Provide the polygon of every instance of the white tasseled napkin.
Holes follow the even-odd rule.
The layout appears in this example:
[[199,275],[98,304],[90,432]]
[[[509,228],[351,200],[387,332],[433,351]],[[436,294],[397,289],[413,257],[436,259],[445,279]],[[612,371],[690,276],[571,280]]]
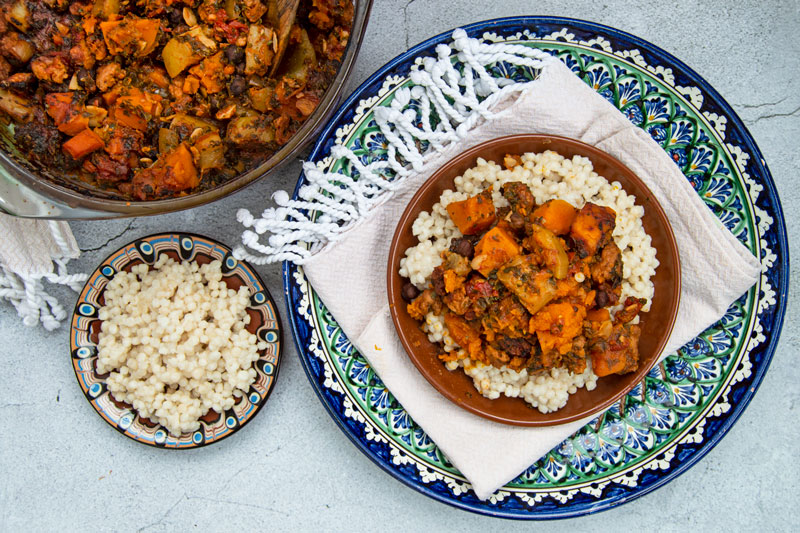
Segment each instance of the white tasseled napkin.
[[25,325],[32,326],[40,323],[48,330],[55,329],[66,316],[66,312],[57,299],[45,292],[42,279],[51,283],[68,285],[78,292],[87,276],[83,274],[68,275],[65,263],[81,254],[67,222],[22,219],[0,213],[0,292],[0,299],[9,300],[16,308]]
[[476,126],[463,142],[451,144],[444,151],[428,156],[422,171],[407,178],[389,200],[340,239],[304,263],[305,273],[333,316],[409,414],[420,425],[471,483],[478,497],[484,500],[589,420],[548,428],[522,428],[494,423],[471,414],[440,396],[417,371],[403,350],[393,326],[387,301],[385,271],[390,243],[399,217],[416,190],[440,165],[474,145],[496,137],[522,133],[549,133],[574,138],[602,149],[623,162],[647,184],[662,205],[672,225],[680,251],[682,279],[681,304],[675,328],[662,357],[675,351],[722,316],[729,305],[755,282],[760,271],[759,262],[717,220],[699,198],[674,162],[645,132],[631,124],[617,109],[577,78],[558,60],[545,65],[538,79],[512,101],[499,102],[493,111],[498,112],[494,117]]

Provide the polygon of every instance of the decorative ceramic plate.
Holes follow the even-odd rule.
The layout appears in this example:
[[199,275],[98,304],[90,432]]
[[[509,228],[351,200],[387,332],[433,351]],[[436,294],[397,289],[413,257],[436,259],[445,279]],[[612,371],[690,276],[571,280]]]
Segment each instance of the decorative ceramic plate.
[[[97,413],[113,427],[128,437],[142,443],[163,448],[186,449],[215,443],[237,431],[252,419],[268,399],[278,375],[282,343],[281,322],[274,302],[262,280],[250,265],[234,258],[229,248],[209,238],[186,233],[169,233],[148,236],[132,242],[113,253],[91,274],[80,295],[73,314],[70,331],[70,346],[73,368],[82,391]],[[96,372],[97,343],[101,322],[97,317],[99,308],[104,304],[103,295],[107,283],[117,272],[130,270],[135,265],[144,263],[152,265],[162,253],[176,260],[198,261],[201,265],[218,259],[222,264],[223,280],[229,288],[237,289],[243,285],[249,288],[250,302],[247,311],[252,320],[246,329],[268,344],[254,364],[257,375],[247,394],[240,397],[235,405],[223,414],[212,411],[202,418],[200,428],[194,432],[175,437],[159,424],[139,416],[130,405],[116,401],[107,389],[105,381],[108,375],[101,375]]]
[[[648,42],[605,26],[571,19],[520,17],[477,23],[464,28],[470,37],[537,47],[554,55],[655,140],[671,156],[711,211],[763,263],[763,274],[754,287],[734,303],[717,323],[658,365],[620,401],[547,454],[484,502],[478,499],[468,483],[389,392],[361,354],[355,350],[297,266],[284,264],[284,283],[293,330],[307,375],[330,415],[363,453],[398,480],[437,500],[475,512],[502,517],[528,519],[564,518],[603,510],[639,497],[675,478],[705,455],[725,434],[741,414],[762,381],[777,343],[785,310],[788,281],[788,248],[782,212],[771,176],[754,141],[730,106],[698,75],[681,62]],[[424,57],[435,56],[434,46],[450,41],[450,31],[416,46],[375,73],[346,101],[320,138],[310,158],[335,171],[351,163],[333,158],[329,150],[336,140],[348,146],[366,162],[386,156],[384,141],[373,119],[374,109],[388,105],[399,91],[412,86],[408,71]],[[494,77],[525,81],[536,77],[532,70],[498,62],[492,70]],[[413,95],[407,107],[415,110]]]

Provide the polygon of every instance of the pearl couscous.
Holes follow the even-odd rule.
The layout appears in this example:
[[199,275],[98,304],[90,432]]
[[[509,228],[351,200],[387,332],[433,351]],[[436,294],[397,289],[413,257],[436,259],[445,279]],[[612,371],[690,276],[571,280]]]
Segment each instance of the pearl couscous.
[[245,329],[251,320],[246,310],[249,303],[249,290],[243,286],[238,290],[229,289],[222,278],[220,261],[202,265],[195,262],[177,262],[162,254],[150,270],[145,264],[134,266],[130,272],[119,272],[108,283],[104,291],[105,305],[98,311],[102,326],[99,334],[97,372],[108,373],[107,385],[115,400],[131,404],[140,416],[158,422],[174,435],[199,429],[199,419],[212,410],[221,413],[233,406],[237,398],[246,393],[257,376],[253,364],[267,345]]

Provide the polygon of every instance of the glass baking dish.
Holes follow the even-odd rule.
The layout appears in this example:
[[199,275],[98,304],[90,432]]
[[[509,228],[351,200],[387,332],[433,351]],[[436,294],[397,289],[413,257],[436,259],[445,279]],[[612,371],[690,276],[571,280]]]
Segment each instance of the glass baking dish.
[[364,36],[373,0],[354,0],[355,9],[351,36],[337,74],[316,109],[291,139],[278,151],[261,165],[215,188],[175,198],[149,201],[126,201],[102,197],[102,191],[92,191],[87,187],[65,186],[66,181],[55,176],[43,177],[36,171],[4,136],[0,150],[0,212],[28,218],[65,219],[95,219],[153,215],[186,209],[211,202],[228,195],[255,181],[268,175],[281,164],[294,158],[321,130],[341,101],[345,85],[351,73]]

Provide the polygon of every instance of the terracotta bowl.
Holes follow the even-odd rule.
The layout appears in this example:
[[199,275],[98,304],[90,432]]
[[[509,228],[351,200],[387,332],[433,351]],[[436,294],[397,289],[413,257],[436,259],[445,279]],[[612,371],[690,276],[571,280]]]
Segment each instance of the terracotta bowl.
[[[497,422],[521,426],[546,426],[567,423],[603,411],[617,401],[643,379],[663,351],[676,319],[680,294],[680,266],[678,250],[669,221],[652,193],[634,173],[613,157],[598,149],[578,141],[562,137],[530,134],[498,138],[475,147],[463,153],[438,170],[420,189],[409,203],[398,224],[389,254],[387,278],[389,303],[395,327],[409,357],[420,372],[442,395],[472,413]],[[650,311],[641,315],[640,364],[637,372],[600,378],[595,389],[589,392],[584,387],[572,394],[564,407],[552,413],[543,414],[520,398],[501,397],[493,400],[483,397],[474,386],[472,380],[462,370],[448,371],[437,357],[437,348],[409,315],[401,295],[402,286],[407,280],[399,275],[400,261],[406,249],[418,243],[411,230],[412,224],[422,210],[430,211],[444,190],[453,188],[454,179],[476,164],[478,157],[501,163],[505,154],[519,154],[553,150],[568,158],[578,155],[591,159],[595,171],[610,182],[618,181],[626,191],[636,196],[636,204],[644,207],[643,225],[657,251],[657,258],[660,264],[653,279],[655,292]]]

